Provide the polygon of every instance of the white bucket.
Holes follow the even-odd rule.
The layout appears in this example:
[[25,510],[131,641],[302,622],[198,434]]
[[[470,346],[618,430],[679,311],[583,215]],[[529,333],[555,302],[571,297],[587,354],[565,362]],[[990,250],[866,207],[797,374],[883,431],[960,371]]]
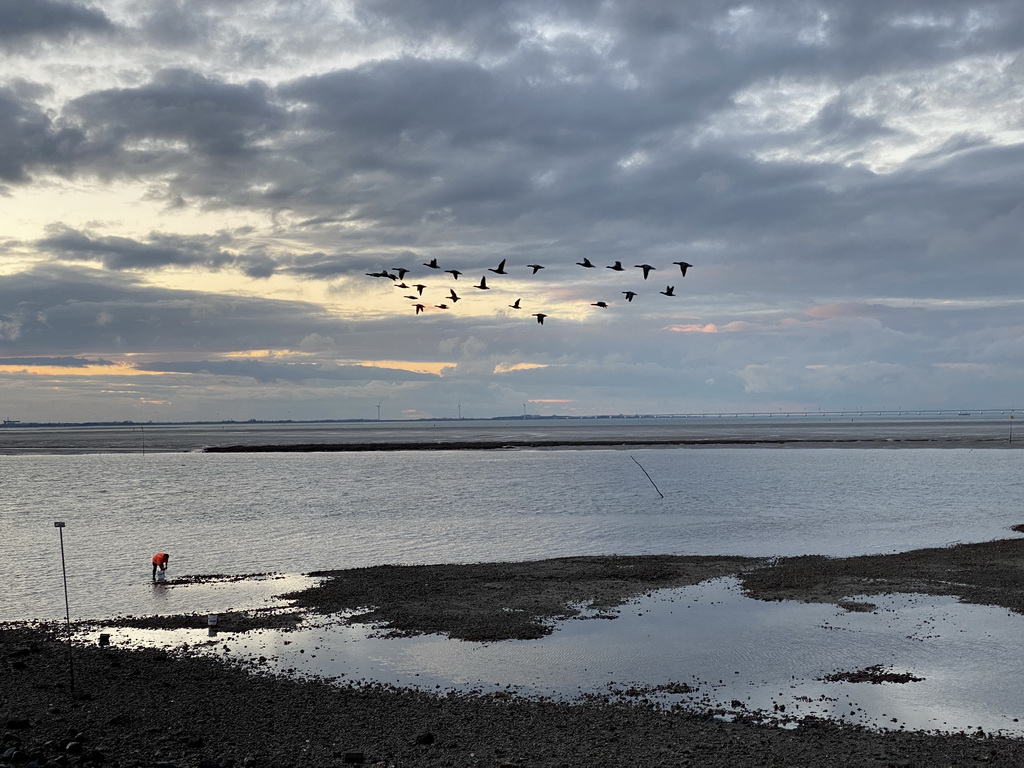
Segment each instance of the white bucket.
[[156,582],[162,582],[166,581],[166,570],[158,569],[156,573]]

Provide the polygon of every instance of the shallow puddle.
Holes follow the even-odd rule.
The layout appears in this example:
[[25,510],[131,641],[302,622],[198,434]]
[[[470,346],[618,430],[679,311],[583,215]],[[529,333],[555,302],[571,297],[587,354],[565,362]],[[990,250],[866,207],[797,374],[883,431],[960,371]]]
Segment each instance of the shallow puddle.
[[[112,628],[94,631],[82,639],[94,643],[101,631],[117,646],[187,647],[191,652],[243,660],[265,669],[301,677],[379,682],[421,688],[571,699],[593,695],[713,710],[726,718],[757,712],[782,725],[809,715],[889,729],[968,731],[1024,736],[1019,684],[1024,668],[1021,640],[1024,618],[1000,608],[961,604],[951,598],[901,594],[863,598],[877,606],[873,612],[847,611],[834,605],[758,601],[745,597],[732,577],[689,587],[659,591],[620,607],[614,614],[585,612],[578,618],[556,623],[552,634],[539,640],[474,643],[433,635],[408,638],[385,638],[366,625],[347,625],[335,617],[311,617],[293,631],[263,630],[236,634],[208,627],[204,616],[197,616],[197,629],[167,631]],[[874,668],[919,679],[909,682],[827,682],[825,676]],[[203,603],[207,596],[196,591],[196,599]],[[246,607],[259,600],[253,592]]]

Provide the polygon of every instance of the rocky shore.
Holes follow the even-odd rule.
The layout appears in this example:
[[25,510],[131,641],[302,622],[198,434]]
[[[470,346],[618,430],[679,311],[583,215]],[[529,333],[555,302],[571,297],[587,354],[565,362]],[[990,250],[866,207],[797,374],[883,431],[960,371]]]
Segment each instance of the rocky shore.
[[[0,766],[61,765],[180,768],[223,766],[566,766],[893,766],[1024,765],[1024,741],[979,733],[943,734],[871,730],[807,717],[780,729],[752,712],[725,723],[708,712],[658,708],[642,697],[629,702],[593,695],[572,703],[522,699],[506,694],[430,693],[355,682],[342,685],[273,676],[239,663],[190,655],[187,651],[76,645],[70,653],[61,626],[11,624],[0,626]],[[610,612],[625,599],[660,588],[685,585],[726,574],[736,575],[753,598],[832,601],[851,610],[872,610],[870,602],[847,603],[846,596],[904,592],[956,595],[962,600],[1003,606],[1024,613],[1024,538],[881,556],[846,558],[707,558],[666,556],[567,558],[539,562],[366,568],[327,572],[321,585],[289,596],[293,610],[250,615],[230,628],[236,631],[286,625],[304,612],[324,613],[373,606],[355,618],[396,634],[439,632],[470,641],[536,637],[549,630],[551,618],[571,616],[580,601]],[[151,617],[120,621],[137,627],[181,626],[189,617]],[[865,684],[887,682],[884,669],[862,671]],[[69,677],[69,656],[73,660],[74,684]]]

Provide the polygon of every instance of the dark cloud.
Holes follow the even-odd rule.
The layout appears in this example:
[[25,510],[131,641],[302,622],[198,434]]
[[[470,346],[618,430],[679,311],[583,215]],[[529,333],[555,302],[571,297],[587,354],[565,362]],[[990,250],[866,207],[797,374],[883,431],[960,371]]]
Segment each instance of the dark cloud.
[[236,263],[237,256],[222,249],[226,236],[203,236],[189,237],[152,233],[146,243],[130,238],[114,236],[97,237],[63,226],[56,226],[50,235],[36,242],[37,247],[71,261],[101,261],[106,268],[116,270],[153,270],[168,266],[187,267],[203,266],[214,271]]
[[32,169],[60,166],[70,160],[73,150],[82,140],[82,135],[75,129],[57,127],[46,113],[33,101],[24,94],[34,89],[14,86],[0,89],[0,182],[23,183],[29,180]]
[[139,363],[134,367],[141,371],[249,377],[259,382],[304,382],[317,380],[340,381],[416,381],[435,380],[437,376],[389,368],[351,365],[345,366],[327,366],[317,363],[269,363],[258,360],[246,360]]
[[297,349],[309,334],[344,336],[346,325],[315,305],[302,302],[214,294],[201,290],[171,290],[148,285],[123,273],[49,265],[21,274],[8,275],[0,284],[0,353],[15,356],[78,354],[83,350],[103,350],[110,355],[129,353],[171,353],[204,348],[213,354],[256,349]]
[[[117,161],[125,164],[124,170],[140,172],[163,172],[173,159],[182,160],[195,151],[209,158],[225,160],[245,158],[257,152],[256,142],[282,127],[286,119],[285,111],[270,102],[270,91],[264,84],[254,81],[241,85],[223,82],[186,69],[170,69],[158,72],[148,84],[139,87],[110,89],[87,94],[71,102],[65,111],[84,125],[90,141],[89,152],[82,159],[99,166]],[[158,143],[147,147],[146,141]],[[155,167],[146,170],[147,163]]]
[[44,366],[74,368],[82,368],[94,366],[114,366],[119,364],[101,358],[93,359],[74,357],[34,357],[6,358],[0,357],[0,365],[9,366]]
[[101,33],[113,31],[114,26],[108,17],[101,11],[83,4],[53,0],[0,0],[0,46],[9,45],[28,39],[42,39],[59,40],[75,33]]

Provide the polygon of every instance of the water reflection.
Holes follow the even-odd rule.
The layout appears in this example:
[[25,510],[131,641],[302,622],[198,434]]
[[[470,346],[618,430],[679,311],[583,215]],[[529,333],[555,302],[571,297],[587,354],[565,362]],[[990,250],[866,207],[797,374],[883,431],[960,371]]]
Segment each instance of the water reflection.
[[[613,621],[604,614],[584,613],[581,618],[558,623],[550,636],[539,640],[472,643],[435,636],[383,638],[364,626],[348,626],[331,619],[310,618],[296,632],[263,631],[245,634],[199,629],[173,632],[106,629],[115,644],[187,646],[190,652],[245,659],[263,668],[296,676],[336,680],[367,680],[428,689],[455,689],[571,699],[590,694],[723,711],[727,717],[759,710],[780,723],[812,715],[880,728],[1001,733],[1022,737],[1017,682],[1024,672],[1020,644],[1023,617],[998,608],[960,604],[949,598],[914,595],[874,596],[875,612],[847,612],[833,605],[754,601],[743,595],[734,579],[725,578],[693,587],[657,592],[622,607]],[[825,678],[835,672],[854,672],[877,666],[921,679],[907,683],[829,682]]]

